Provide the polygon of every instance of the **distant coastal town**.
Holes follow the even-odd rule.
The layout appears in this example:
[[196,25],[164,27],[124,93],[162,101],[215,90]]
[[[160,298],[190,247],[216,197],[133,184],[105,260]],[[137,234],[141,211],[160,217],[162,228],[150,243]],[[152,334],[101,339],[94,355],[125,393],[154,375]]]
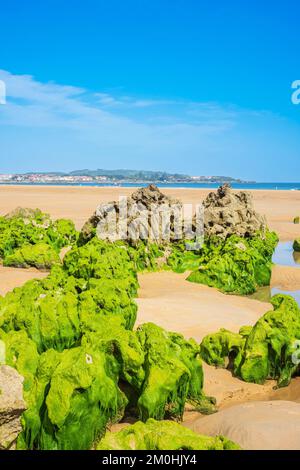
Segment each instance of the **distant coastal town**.
[[68,173],[58,172],[35,172],[19,174],[0,174],[0,184],[70,184],[103,183],[107,184],[136,183],[147,183],[151,182],[158,183],[252,183],[252,182],[225,176],[193,176],[182,174],[173,174],[165,172],[154,171],[132,170],[85,170],[72,171]]

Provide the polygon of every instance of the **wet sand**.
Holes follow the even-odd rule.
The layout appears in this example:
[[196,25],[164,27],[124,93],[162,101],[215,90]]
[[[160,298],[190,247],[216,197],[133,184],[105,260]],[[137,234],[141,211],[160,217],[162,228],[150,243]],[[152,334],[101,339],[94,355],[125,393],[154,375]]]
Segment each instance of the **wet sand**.
[[153,322],[167,329],[182,333],[186,337],[192,337],[200,342],[204,336],[217,330],[222,327],[237,332],[241,326],[254,324],[271,306],[270,304],[239,296],[223,294],[216,289],[186,281],[187,274],[178,274],[171,272],[162,272],[158,273],[147,273],[139,275],[140,288],[137,302],[139,307],[137,323]]
[[8,292],[12,290],[16,287],[22,286],[26,282],[34,278],[40,279],[46,277],[48,273],[39,271],[33,268],[27,269],[20,269],[16,268],[4,267],[0,265],[0,295],[3,296]]
[[272,270],[271,287],[277,287],[289,291],[293,291],[300,290],[300,268],[287,266],[274,265]]

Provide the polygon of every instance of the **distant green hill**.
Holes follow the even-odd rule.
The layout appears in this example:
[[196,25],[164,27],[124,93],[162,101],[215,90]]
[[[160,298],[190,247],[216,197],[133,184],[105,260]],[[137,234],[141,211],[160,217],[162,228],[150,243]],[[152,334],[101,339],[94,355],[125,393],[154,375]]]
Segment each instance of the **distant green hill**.
[[159,180],[190,179],[190,175],[180,174],[170,174],[166,172],[155,171],[135,170],[124,170],[126,169],[108,170],[101,169],[93,170],[84,169],[80,170],[73,171],[68,174],[71,176],[89,176],[94,177],[99,176],[110,177],[116,179],[135,179],[150,180],[148,181],[154,180],[158,181]]
[[32,176],[42,180],[44,176],[51,177],[54,182],[56,178],[70,176],[74,178],[83,176],[93,178],[104,177],[111,181],[146,182],[191,182],[214,183],[245,183],[245,181],[227,176],[191,176],[186,174],[174,173],[174,174],[161,171],[135,170],[123,169],[110,170],[100,169],[93,170],[86,169],[82,169],[69,172],[34,172],[23,174],[13,175],[11,180],[19,180],[20,178],[25,181],[30,180]]

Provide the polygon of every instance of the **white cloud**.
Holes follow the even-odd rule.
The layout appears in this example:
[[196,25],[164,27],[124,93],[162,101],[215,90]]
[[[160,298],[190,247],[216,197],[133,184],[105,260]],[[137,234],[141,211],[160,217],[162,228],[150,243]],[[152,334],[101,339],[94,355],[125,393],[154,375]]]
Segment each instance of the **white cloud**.
[[[248,169],[248,174],[241,174],[239,167],[241,159],[251,160],[251,153],[255,152],[263,158],[267,154],[281,155],[287,148],[287,134],[292,133],[288,129],[289,123],[271,113],[263,111],[241,109],[232,105],[223,106],[218,103],[197,102],[181,100],[147,99],[103,92],[91,93],[87,89],[50,83],[41,83],[29,75],[15,75],[0,69],[0,80],[5,81],[7,94],[7,104],[0,107],[0,156],[4,154],[7,167],[13,162],[19,169],[26,164],[22,160],[35,157],[39,165],[52,169],[78,168],[82,166],[94,167],[100,165],[99,158],[108,158],[104,166],[109,167],[120,166],[126,159],[126,167],[162,169],[203,174],[219,173],[250,177],[253,169]],[[295,137],[297,128],[289,140],[292,146],[291,156],[299,149],[299,138]],[[231,171],[235,163],[237,171]],[[262,135],[268,131],[267,139]],[[31,169],[29,160],[27,170]]]

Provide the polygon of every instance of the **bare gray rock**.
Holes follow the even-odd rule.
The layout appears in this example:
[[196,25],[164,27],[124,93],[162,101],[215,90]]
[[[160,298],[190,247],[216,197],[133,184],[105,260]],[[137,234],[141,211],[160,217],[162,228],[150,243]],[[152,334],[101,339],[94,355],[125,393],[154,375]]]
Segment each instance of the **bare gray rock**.
[[[113,201],[109,203],[100,204],[93,215],[84,226],[81,232],[81,238],[82,242],[87,242],[94,236],[95,231],[99,239],[107,239],[111,241],[123,239],[128,241],[133,244],[140,240],[150,240],[160,243],[167,241],[171,241],[182,237],[183,224],[182,217],[182,202],[172,199],[162,193],[155,184],[151,184],[147,187],[138,189],[130,197],[120,201]],[[179,220],[179,226],[176,225],[175,220]]]
[[14,369],[3,364],[0,368],[0,450],[11,449],[14,447],[17,438],[22,429],[20,419],[23,412],[25,411],[26,407],[23,397],[23,382],[24,378]]
[[242,191],[240,192],[234,192],[229,185],[226,184],[218,188],[217,192],[210,192],[204,202],[204,231],[206,236],[211,236],[216,235],[224,239],[230,235],[235,234],[241,237],[247,237],[253,235],[258,231],[265,231],[267,226],[265,218],[256,212],[253,207],[252,197],[250,193]]

